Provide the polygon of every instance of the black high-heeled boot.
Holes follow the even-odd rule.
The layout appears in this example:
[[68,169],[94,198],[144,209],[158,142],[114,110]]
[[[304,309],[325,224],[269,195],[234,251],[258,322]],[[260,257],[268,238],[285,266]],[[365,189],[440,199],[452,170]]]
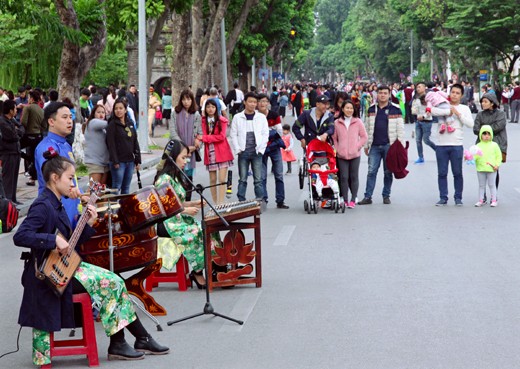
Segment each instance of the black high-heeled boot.
[[205,284],[201,284],[196,277],[198,274],[198,276],[202,276],[203,275],[202,271],[199,272],[191,271],[189,275],[190,279],[191,280],[197,285],[198,289],[205,289],[206,287],[206,285]]
[[121,330],[110,337],[110,344],[108,350],[108,360],[140,360],[145,358],[145,354],[134,349],[126,342],[124,338],[124,334],[123,330]]

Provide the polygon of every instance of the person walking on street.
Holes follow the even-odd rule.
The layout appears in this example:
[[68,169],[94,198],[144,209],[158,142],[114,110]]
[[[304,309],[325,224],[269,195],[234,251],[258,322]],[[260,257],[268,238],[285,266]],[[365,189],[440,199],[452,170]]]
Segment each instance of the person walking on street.
[[368,140],[365,149],[365,153],[368,157],[368,169],[367,180],[364,198],[357,204],[362,205],[367,205],[372,204],[372,197],[376,182],[378,171],[382,160],[384,171],[384,184],[382,194],[384,204],[391,204],[390,195],[393,178],[392,173],[387,169],[386,156],[391,145],[397,140],[404,141],[404,122],[399,106],[390,102],[390,87],[384,85],[380,85],[377,91],[377,103],[369,108],[368,115],[369,115],[367,132],[368,134]]
[[278,209],[288,209],[289,207],[284,203],[285,197],[285,192],[283,172],[283,164],[282,155],[280,149],[284,149],[285,145],[282,138],[283,132],[280,115],[278,113],[272,110],[268,109],[269,101],[267,95],[261,94],[258,97],[258,112],[266,116],[269,128],[269,139],[262,160],[262,179],[264,194],[264,200],[266,204],[268,201],[267,183],[268,167],[268,160],[271,159],[272,170],[275,180],[276,203]]
[[13,118],[16,116],[16,103],[12,100],[7,100],[3,102],[2,113],[0,120],[0,159],[1,175],[6,198],[10,200],[17,205],[23,205],[17,201],[16,194],[21,154],[20,140],[24,132],[24,127]]
[[520,116],[520,81],[516,81],[510,98],[511,116],[511,123],[518,123]]
[[[473,131],[477,137],[476,143],[480,143],[480,130],[482,126],[489,125],[493,131],[492,140],[498,144],[502,153],[502,162],[506,162],[507,148],[508,144],[506,127],[507,123],[505,112],[499,109],[498,99],[494,93],[487,93],[482,96],[480,101],[482,109],[477,115],[474,122]],[[496,186],[498,189],[499,181],[499,175],[498,168],[497,166],[496,177]],[[485,194],[483,200],[487,200]]]
[[[332,137],[337,153],[337,164],[339,171],[340,186],[343,199],[348,208],[354,209],[359,187],[359,171],[361,151],[367,141],[367,134],[363,123],[359,117],[358,112],[352,101],[346,100],[342,105],[342,109],[339,117],[335,122],[335,131]],[[348,193],[350,187],[351,199],[352,200],[348,201]]]
[[502,162],[502,153],[499,145],[495,142],[493,142],[493,129],[488,125],[484,125],[480,128],[479,137],[479,142],[477,146],[481,151],[480,155],[475,155],[475,162],[479,186],[479,200],[475,205],[475,207],[481,207],[485,204],[484,195],[485,197],[486,184],[489,186],[491,200],[490,207],[497,207],[497,190],[496,179],[498,172],[498,168]]
[[[317,97],[316,107],[305,111],[298,117],[292,127],[293,132],[297,140],[301,141],[301,146],[304,150],[311,140],[317,138],[324,142],[328,141],[332,143],[331,138],[334,132],[334,118],[333,114],[329,112],[330,101],[328,97],[324,94]],[[302,133],[302,129],[304,129],[304,133]]]
[[245,94],[244,99],[245,110],[235,115],[232,122],[230,137],[233,149],[238,158],[239,176],[239,181],[237,195],[240,201],[246,201],[247,180],[249,168],[251,168],[254,180],[254,190],[256,200],[263,201],[264,195],[262,180],[262,160],[267,144],[269,136],[269,130],[266,116],[256,111],[257,103],[257,97],[255,93],[250,92]]
[[418,159],[413,163],[418,164],[424,164],[423,145],[423,141],[435,151],[437,146],[430,139],[432,126],[434,122],[433,117],[426,112],[427,105],[426,104],[425,98],[427,86],[424,82],[421,82],[416,85],[416,92],[412,102],[411,114],[416,117],[415,126],[415,135],[418,154]]
[[29,96],[28,105],[24,107],[21,122],[24,127],[25,131],[21,144],[22,148],[26,148],[26,159],[29,165],[28,170],[30,177],[26,183],[28,186],[34,186],[37,178],[36,167],[35,169],[34,161],[35,149],[41,141],[44,133],[47,129],[47,123],[44,119],[44,110],[37,104],[40,100],[40,94],[36,91],[30,91]]
[[[439,201],[434,205],[439,206],[446,206],[448,202],[448,187],[447,178],[449,165],[451,165],[452,172],[454,179],[454,200],[456,206],[462,206],[463,178],[463,170],[462,166],[463,160],[463,150],[464,127],[472,128],[474,124],[471,112],[468,106],[461,104],[464,89],[462,85],[457,83],[452,85],[450,92],[450,103],[452,115],[454,119],[453,126],[456,130],[450,134],[439,135],[436,147],[436,152],[438,175]],[[436,109],[440,110],[442,115],[443,109],[432,107],[432,115],[436,116]]]

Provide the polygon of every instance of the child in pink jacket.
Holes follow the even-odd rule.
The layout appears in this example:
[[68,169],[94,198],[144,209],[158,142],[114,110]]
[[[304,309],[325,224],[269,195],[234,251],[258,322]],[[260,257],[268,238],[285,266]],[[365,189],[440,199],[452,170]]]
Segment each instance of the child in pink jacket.
[[[348,208],[354,209],[356,202],[357,194],[359,187],[359,167],[361,159],[361,151],[368,139],[367,133],[364,126],[352,101],[347,100],[342,103],[339,117],[335,122],[335,131],[332,137],[337,154],[337,165],[339,172],[340,189],[342,197],[340,201],[344,200]],[[350,202],[348,199],[349,183],[351,195]]]
[[431,111],[432,107],[445,110],[447,115],[441,115],[437,117],[439,121],[439,133],[442,134],[446,132],[451,133],[455,131],[455,128],[452,127],[453,119],[450,115],[451,111],[450,105],[448,100],[448,96],[445,92],[438,90],[440,91],[430,91],[426,93],[425,99],[427,107],[426,110],[426,114],[430,118],[426,120],[431,120]]

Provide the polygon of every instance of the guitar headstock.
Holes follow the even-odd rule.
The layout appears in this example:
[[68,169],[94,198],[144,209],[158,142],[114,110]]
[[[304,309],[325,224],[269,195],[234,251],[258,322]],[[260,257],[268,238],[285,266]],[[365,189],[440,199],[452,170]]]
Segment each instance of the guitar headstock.
[[106,186],[105,185],[95,181],[91,178],[90,178],[89,182],[90,196],[90,200],[96,201],[105,190]]

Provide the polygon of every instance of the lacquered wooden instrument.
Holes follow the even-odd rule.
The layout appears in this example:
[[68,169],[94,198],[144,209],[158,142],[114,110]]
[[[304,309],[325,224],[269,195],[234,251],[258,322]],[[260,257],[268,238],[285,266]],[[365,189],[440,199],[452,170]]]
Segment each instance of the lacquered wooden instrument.
[[[39,269],[39,273],[36,274],[37,278],[44,280],[52,287],[54,292],[59,296],[61,296],[70,282],[79,265],[82,261],[81,257],[75,250],[76,245],[89,218],[87,206],[94,204],[98,198],[97,189],[98,184],[94,184],[91,188],[91,192],[89,200],[79,220],[73,233],[68,241],[69,247],[66,254],[62,254],[56,249],[49,251]],[[57,237],[64,237],[60,234],[57,234]]]

